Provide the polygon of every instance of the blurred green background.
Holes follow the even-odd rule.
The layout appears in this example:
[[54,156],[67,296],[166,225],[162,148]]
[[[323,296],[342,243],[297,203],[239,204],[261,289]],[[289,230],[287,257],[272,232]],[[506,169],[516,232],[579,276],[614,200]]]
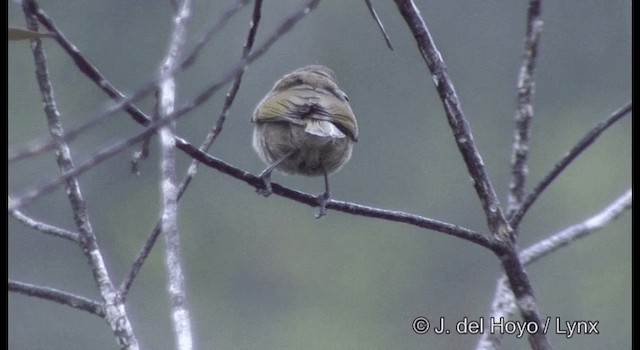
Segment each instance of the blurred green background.
[[[262,199],[251,187],[203,166],[181,203],[179,223],[195,342],[198,349],[473,349],[477,335],[417,335],[410,329],[414,317],[445,318],[450,325],[466,316],[474,320],[487,315],[500,269],[498,258],[478,246],[433,231],[330,211],[327,217],[315,220],[316,209],[274,196]],[[361,129],[351,162],[330,179],[334,198],[384,208],[402,210],[486,232],[486,222],[450,132],[430,77],[408,29],[391,0],[374,2],[396,51],[389,51],[363,1],[325,1],[248,69],[223,131],[210,153],[255,174],[265,168],[251,148],[252,109],[281,75],[309,63],[331,66],[350,99]],[[545,1],[543,11],[544,26],[536,75],[535,111],[528,188],[532,187],[577,140],[631,97],[631,1],[589,1]],[[518,70],[521,64],[527,1],[416,1],[444,58],[496,190],[505,205],[510,172],[510,152]],[[631,348],[631,213],[627,213],[601,231],[528,267],[543,317],[599,321],[599,335],[549,336],[553,346],[564,349]],[[41,1],[42,7],[95,66],[126,94],[154,78],[167,46],[171,20],[169,1]],[[151,158],[143,164],[140,178],[129,173],[130,149],[81,176],[82,189],[101,247],[115,284],[120,282],[159,214],[157,147],[154,137]],[[625,191],[631,184],[631,117],[612,127],[550,187],[523,220],[519,246],[525,247],[593,214]],[[106,323],[94,316],[67,307],[10,293],[8,297],[9,349],[114,349],[118,347]],[[10,218],[8,225],[8,273],[10,278],[99,298],[84,257],[75,245],[31,231]],[[173,345],[166,289],[163,243],[159,243],[134,284],[126,308],[144,349],[171,349]],[[10,149],[48,135],[28,42],[10,42],[8,56],[8,143]],[[178,77],[179,105],[227,72],[240,56],[253,6],[246,6],[203,51],[192,68]],[[109,99],[83,76],[52,39],[45,42],[55,94],[67,129],[110,105]],[[142,130],[122,113],[87,133],[71,144],[76,164],[87,159],[97,150]],[[58,176],[52,152],[9,165],[9,194],[18,194]],[[220,110],[227,87],[178,123],[179,135],[199,145]],[[75,231],[65,191],[59,190],[25,209],[25,214]],[[233,1],[195,2],[188,43],[189,49]],[[256,45],[260,45],[303,1],[266,0]],[[315,194],[323,190],[322,179],[276,175],[273,181]],[[24,17],[18,5],[9,2],[9,26],[24,27]],[[507,335],[503,348],[528,348],[528,341]],[[181,175],[190,159],[179,152]],[[151,98],[138,104],[150,113]]]

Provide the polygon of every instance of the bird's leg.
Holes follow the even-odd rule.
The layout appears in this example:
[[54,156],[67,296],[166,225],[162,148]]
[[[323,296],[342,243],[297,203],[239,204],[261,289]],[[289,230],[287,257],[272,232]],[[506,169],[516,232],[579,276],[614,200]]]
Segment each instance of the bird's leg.
[[326,205],[330,199],[330,191],[328,179],[328,175],[325,169],[323,167],[323,172],[325,183],[325,192],[321,194],[319,194],[316,198],[318,202],[319,206],[319,210],[318,214],[315,215],[316,218],[320,218],[325,215],[327,214],[327,212]]
[[294,150],[289,153],[283,157],[279,159],[270,165],[264,170],[260,173],[258,177],[263,181],[264,185],[264,189],[257,189],[257,192],[266,197],[272,194],[271,181],[271,175],[274,170],[284,161],[294,154],[296,151]]

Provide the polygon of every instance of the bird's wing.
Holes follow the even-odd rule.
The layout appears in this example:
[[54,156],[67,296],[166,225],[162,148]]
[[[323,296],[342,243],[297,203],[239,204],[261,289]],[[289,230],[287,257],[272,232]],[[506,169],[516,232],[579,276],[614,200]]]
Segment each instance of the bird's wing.
[[341,100],[333,94],[324,89],[315,89],[308,85],[300,85],[281,91],[272,92],[263,99],[254,112],[252,119],[253,122],[288,122],[300,125],[306,125],[305,119],[311,119],[331,122],[338,128],[350,136],[354,141],[357,140],[358,134],[357,126],[354,114],[346,101]]

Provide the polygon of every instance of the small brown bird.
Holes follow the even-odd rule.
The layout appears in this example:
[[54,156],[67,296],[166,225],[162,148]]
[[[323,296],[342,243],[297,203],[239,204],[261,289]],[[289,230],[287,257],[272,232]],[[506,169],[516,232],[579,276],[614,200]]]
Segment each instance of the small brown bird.
[[326,214],[326,204],[330,197],[328,174],[336,172],[350,159],[354,142],[358,140],[358,130],[356,118],[350,107],[347,96],[338,86],[334,72],[329,68],[319,65],[310,65],[291,72],[276,82],[272,89],[257,106],[251,119],[255,124],[253,136],[253,147],[259,156],[268,166],[259,176],[264,182],[264,189],[259,191],[265,196],[271,195],[271,173],[275,169],[287,174],[299,174],[307,176],[325,176],[325,192],[318,196],[319,212],[315,217],[320,217]]

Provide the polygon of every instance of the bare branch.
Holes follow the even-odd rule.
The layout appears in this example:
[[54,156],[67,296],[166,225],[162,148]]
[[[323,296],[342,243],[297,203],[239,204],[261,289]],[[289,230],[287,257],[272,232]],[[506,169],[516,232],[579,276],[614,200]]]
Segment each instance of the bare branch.
[[[96,67],[92,64],[87,59],[74,44],[70,42],[62,31],[57,27],[53,21],[39,6],[36,1],[33,1],[34,13],[40,23],[51,32],[55,33],[55,37],[57,42],[73,61],[80,72],[81,72],[92,81],[110,97],[117,102],[127,97],[124,94],[112,85],[110,81],[104,77]],[[135,106],[130,104],[126,104],[123,109],[136,119],[140,123],[148,123],[150,118]],[[64,134],[68,143],[74,136],[95,124],[87,124],[79,128],[69,130]]]
[[[186,304],[186,294],[184,276],[182,269],[180,242],[177,220],[178,208],[178,194],[176,168],[175,122],[170,122],[158,129],[161,154],[161,194],[162,198],[161,229],[164,235],[166,247],[166,262],[168,278],[168,290],[170,298],[172,321],[176,339],[176,348],[182,350],[189,350],[193,348],[190,314]],[[158,102],[159,119],[168,119],[175,108],[176,86],[174,78],[166,74],[174,69],[178,62],[179,56],[185,41],[187,23],[191,17],[191,0],[183,0],[173,20],[174,24],[168,51],[161,69],[161,76],[167,77],[159,83]]]
[[455,91],[453,84],[448,75],[445,64],[440,53],[437,49],[424,21],[413,1],[409,0],[395,0],[402,15],[414,36],[421,54],[431,73],[433,81],[444,107],[446,116],[454,136],[455,141],[466,165],[476,192],[480,200],[491,231],[498,239],[505,241],[510,240],[511,230],[504,216],[498,199],[484,166],[482,158],[476,146],[468,123],[461,108],[461,103]]
[[548,340],[545,331],[543,333],[544,327],[530,281],[523,265],[520,261],[519,256],[514,246],[510,245],[503,251],[496,249],[494,251],[499,258],[513,292],[516,305],[524,322],[531,324],[536,323],[536,332],[527,334],[529,342],[533,350],[547,350],[552,348]]
[[[67,130],[63,139],[68,142],[74,139],[87,129],[96,125],[112,116],[123,109],[133,117],[135,121],[143,125],[148,125],[151,119],[132,104],[144,97],[155,89],[160,80],[166,77],[161,77],[147,84],[127,97],[114,87],[79,51],[64,35],[34,0],[31,0],[34,13],[47,29],[54,33],[56,39],[61,46],[74,61],[79,70],[83,73],[113,99],[117,101],[116,105],[97,115],[86,118],[87,122],[71,129]],[[225,11],[222,16],[200,40],[187,58],[179,65],[170,71],[166,72],[166,76],[171,76],[186,69],[193,64],[202,49],[226,24],[249,0],[239,0],[236,4]],[[24,147],[9,152],[8,161],[15,161],[39,154],[54,148],[55,144],[47,139],[34,141]]]
[[70,231],[60,228],[38,221],[27,216],[17,210],[10,210],[9,214],[13,216],[14,218],[28,227],[46,234],[48,234],[74,242],[79,243],[80,239],[78,233]]
[[629,189],[605,208],[601,211],[593,215],[580,223],[570,226],[546,239],[543,240],[527,248],[520,253],[521,260],[525,264],[529,264],[563,247],[567,246],[574,241],[578,239],[583,238],[599,230],[617,218],[625,211],[630,209],[632,204],[632,190]]
[[38,286],[9,279],[8,284],[8,291],[45,300],[72,307],[84,311],[88,312],[104,319],[105,315],[102,305],[96,301],[52,288]]
[[[223,107],[213,127],[208,134],[200,148],[202,151],[206,152],[222,130],[225,121],[228,115],[228,112],[233,102],[241,84],[243,75],[245,70],[243,68],[236,76],[231,87],[226,95]],[[247,38],[243,47],[242,60],[246,60],[252,50],[261,16],[262,0],[255,0],[250,27]]]
[[[507,278],[503,275],[497,282],[491,309],[492,311],[489,320],[499,320],[504,319],[505,321],[511,318],[517,309],[514,296],[509,286]],[[491,332],[486,326],[477,345],[475,350],[496,350],[500,348],[504,334],[500,332]]]
[[[153,133],[160,127],[181,117],[206,101],[223,86],[233,80],[239,72],[261,56],[283,35],[293,28],[293,26],[318,5],[319,0],[310,0],[302,9],[289,16],[273,34],[256,50],[248,55],[246,59],[242,60],[219,81],[210,86],[192,100],[166,118],[160,119],[149,124],[145,130],[130,138],[119,142],[98,152],[91,158],[81,165],[76,167],[72,171],[66,172],[53,181],[38,188],[30,190],[22,196],[14,196],[9,205],[9,209],[17,209],[29,203],[43,195],[52,192],[62,184],[67,178],[77,176],[81,174],[133,144],[141,141]],[[128,98],[123,100],[114,107],[110,108],[107,113],[114,113],[124,107],[125,104],[131,103],[133,98],[138,98],[149,91],[154,90],[152,86],[144,88]],[[183,149],[188,143],[176,138],[178,148]]]
[[[202,152],[206,152],[213,143],[222,130],[225,119],[239,89],[241,82],[244,69],[238,73],[238,74],[226,96],[222,110],[214,125],[205,138],[204,142],[199,149]],[[154,228],[145,242],[128,273],[125,277],[120,287],[120,294],[125,298],[134,280],[155,243],[160,232],[160,221]],[[261,12],[262,0],[256,0],[254,7],[249,33],[243,49],[243,59],[251,52],[261,17]],[[194,159],[191,163],[188,169],[185,177],[178,187],[178,201],[182,197],[197,171],[198,160]]]
[[522,203],[525,193],[525,186],[528,170],[529,141],[531,130],[530,124],[534,114],[533,103],[535,88],[534,73],[538,51],[538,44],[542,30],[543,22],[540,18],[542,0],[530,0],[528,9],[526,34],[524,48],[524,58],[518,78],[518,103],[515,115],[514,140],[512,148],[511,169],[512,177],[509,189],[507,215],[509,219]]
[[[429,229],[455,236],[493,250],[493,244],[487,236],[459,226],[399,211],[394,211],[374,208],[354,203],[330,199],[327,203],[326,208],[352,214],[398,222]],[[184,144],[180,149],[203,164],[244,182],[257,189],[262,188],[264,184],[260,178],[208,154],[202,152],[194,146],[189,144]],[[272,183],[272,190],[274,194],[314,207],[319,206],[316,195],[301,192],[282,186],[276,183]],[[177,140],[179,147],[181,141]]]
[[[153,81],[139,89],[132,94],[104,110],[96,115],[87,117],[88,122],[65,133],[63,140],[67,142],[71,141],[80,135],[84,130],[98,122],[114,115],[133,103],[143,98],[151,92],[155,90],[157,85],[157,81]],[[32,141],[25,146],[12,150],[8,150],[8,162],[13,162],[51,150],[55,148],[55,143],[44,139]],[[150,123],[147,120],[146,124]]]
[[143,265],[156,242],[161,232],[161,221],[159,220],[145,241],[143,246],[138,253],[131,267],[126,275],[123,280],[119,288],[119,292],[123,301],[125,301],[129,291],[133,282],[137,276]]
[[191,52],[176,69],[183,70],[188,67],[196,61],[197,57],[201,51],[227,23],[230,19],[246,5],[248,4],[249,0],[237,0],[234,4],[225,10],[222,14],[220,18],[198,42],[195,47]]
[[[396,0],[396,4],[400,12],[413,34],[420,52],[430,71],[437,91],[444,106],[445,112],[459,150],[463,158],[486,216],[493,238],[493,251],[500,259],[503,267],[516,294],[516,301],[523,319],[528,322],[542,326],[542,322],[528,276],[519,260],[517,252],[512,240],[512,230],[502,211],[499,201],[484,166],[483,161],[475,145],[469,126],[460,106],[460,102],[447,72],[445,63],[436,47],[425,23],[413,1],[409,0]],[[551,349],[546,336],[543,332],[537,332],[529,335],[529,341],[534,349]]]
[[12,196],[9,201],[9,210],[16,209],[29,204],[39,197],[54,191],[63,184],[68,178],[75,178],[130,146],[145,139],[156,132],[156,128],[163,125],[169,121],[164,120],[160,120],[151,124],[153,125],[138,134],[128,139],[123,140],[111,146],[106,147],[96,153],[90,158],[81,164],[63,173],[59,177],[48,183],[37,188],[28,191],[20,197]]
[[[85,203],[82,197],[79,183],[76,177],[71,176],[64,179],[68,199],[72,208],[75,223],[80,233],[80,244],[83,252],[88,260],[94,278],[104,302],[105,318],[122,349],[138,349],[138,343],[127,316],[124,306],[118,296],[109,276],[96,240],[89,218]],[[43,46],[40,40],[36,38],[31,43],[36,69],[36,75],[43,101],[44,109],[48,124],[50,133],[56,145],[56,159],[61,172],[66,173],[74,169],[70,150],[63,138],[64,132],[60,119],[60,114],[57,108],[50,80]],[[31,11],[32,2],[27,0],[23,2],[23,6],[28,28],[34,31],[38,30],[37,20]]]
[[[568,247],[573,242],[581,238],[584,238],[596,232],[617,218],[625,211],[630,209],[632,204],[632,190],[630,189],[615,200],[604,209],[581,222],[570,226],[559,232],[527,248],[520,253],[520,259],[525,266],[532,263],[564,247]],[[506,320],[512,318],[516,308],[513,295],[505,276],[498,279],[492,305],[490,318],[497,319],[503,318]],[[478,350],[483,350],[498,349],[504,334],[485,331],[482,335],[476,348]]]
[[131,168],[131,173],[139,176],[141,174],[140,169],[140,165],[141,161],[146,160],[149,155],[149,150],[151,137],[148,137],[143,141],[141,147],[140,145],[140,150],[133,152],[131,162],[130,160]]
[[600,122],[584,136],[583,136],[571,150],[565,154],[561,160],[556,163],[551,171],[540,181],[526,198],[517,211],[510,220],[511,226],[515,229],[518,227],[523,217],[531,206],[554,179],[574,160],[585,150],[607,129],[613,124],[632,111],[632,104],[630,102],[625,105],[611,114],[608,118]]
[[[239,89],[245,69],[241,69],[237,74],[229,90],[226,95],[223,107],[213,126],[207,134],[204,141],[199,148],[201,152],[207,152],[222,130],[230,108]],[[261,17],[262,0],[255,0],[254,7],[249,32],[245,43],[243,47],[242,60],[246,60],[252,49],[254,43],[257,30]],[[194,159],[191,163],[189,167],[186,175],[179,187],[179,193],[178,198],[180,198],[197,172],[198,161]]]
[[[327,204],[327,208],[351,214],[403,223],[440,232],[460,238],[493,250],[494,245],[487,236],[466,228],[452,224],[400,211],[395,211],[375,208],[354,203],[331,199]],[[181,149],[203,164],[248,184],[256,189],[262,188],[263,183],[260,178],[201,151],[194,146],[185,143]],[[319,206],[315,195],[301,192],[282,186],[277,183],[272,183],[272,190],[274,194],[314,207]],[[178,145],[182,142],[178,139]]]
[[381,21],[376,12],[371,0],[365,0],[366,5],[377,24],[382,33],[387,45],[389,49],[393,51],[393,48],[390,39],[387,34]]

